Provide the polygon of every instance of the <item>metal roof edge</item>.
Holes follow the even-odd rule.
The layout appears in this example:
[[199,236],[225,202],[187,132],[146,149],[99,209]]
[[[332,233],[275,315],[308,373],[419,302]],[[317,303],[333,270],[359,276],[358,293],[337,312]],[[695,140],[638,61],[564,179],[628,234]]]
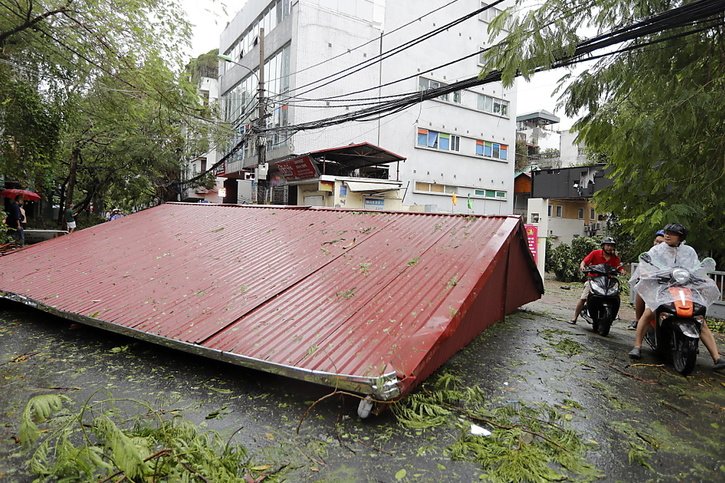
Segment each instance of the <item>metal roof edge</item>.
[[513,215],[509,214],[505,215],[495,214],[452,213],[440,212],[426,212],[406,211],[384,210],[377,210],[365,209],[325,207],[315,206],[308,206],[309,210],[357,213],[386,214],[392,214],[418,216],[432,216],[459,217],[463,218],[467,217],[476,218],[521,218],[521,215]]
[[369,394],[382,401],[392,400],[400,396],[400,381],[394,371],[375,377],[332,373],[289,366],[234,354],[153,334],[70,312],[59,310],[30,298],[10,292],[0,292],[0,298],[25,305],[68,320],[162,346],[252,369],[319,384],[363,394]]
[[[181,202],[166,202],[165,205],[187,205],[205,207],[217,207],[247,209],[278,209],[301,210],[306,210],[312,208],[311,206],[297,205],[275,205],[271,204],[267,205],[251,204],[216,203]],[[145,210],[155,208],[156,207],[151,207]]]

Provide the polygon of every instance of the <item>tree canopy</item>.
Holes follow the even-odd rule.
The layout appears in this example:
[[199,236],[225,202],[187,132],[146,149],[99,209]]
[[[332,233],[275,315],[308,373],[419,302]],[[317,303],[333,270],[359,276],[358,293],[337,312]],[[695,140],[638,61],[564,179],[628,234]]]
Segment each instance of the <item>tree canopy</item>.
[[181,163],[207,149],[209,133],[216,125],[210,108],[202,103],[183,66],[183,55],[191,34],[178,0],[122,0],[111,2],[100,0],[15,0],[0,4],[0,168],[6,178],[38,190],[63,205],[85,210],[93,204],[99,209],[109,204],[131,208],[176,198]]
[[[573,129],[578,132],[578,140],[607,161],[613,181],[613,186],[599,192],[595,199],[601,210],[616,213],[624,228],[635,237],[641,250],[648,246],[655,231],[670,222],[679,222],[689,227],[691,232],[689,239],[701,254],[712,253],[722,265],[725,260],[725,240],[722,236],[725,216],[725,197],[721,193],[725,172],[725,48],[721,10],[719,15],[698,24],[685,24],[673,30],[647,34],[617,47],[618,52],[602,58],[580,75],[567,74],[559,81],[559,102],[569,116],[580,116]],[[583,39],[582,31],[606,32],[691,2],[674,0],[548,0],[542,5],[523,13],[521,0],[491,23],[490,35],[505,35],[502,47],[487,52],[487,69],[501,69],[505,82],[511,83],[516,75],[532,76],[537,68],[550,66]]]

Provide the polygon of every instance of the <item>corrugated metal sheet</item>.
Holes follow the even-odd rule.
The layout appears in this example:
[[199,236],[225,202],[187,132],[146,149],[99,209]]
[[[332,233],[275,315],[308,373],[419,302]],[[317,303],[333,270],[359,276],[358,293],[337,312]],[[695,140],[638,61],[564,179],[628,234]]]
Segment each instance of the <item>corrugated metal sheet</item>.
[[539,298],[544,288],[527,248],[519,218],[352,211],[325,209],[187,204],[168,204],[33,246],[0,258],[0,289],[6,297],[87,324],[242,365],[390,399],[407,392],[495,321],[523,304]]

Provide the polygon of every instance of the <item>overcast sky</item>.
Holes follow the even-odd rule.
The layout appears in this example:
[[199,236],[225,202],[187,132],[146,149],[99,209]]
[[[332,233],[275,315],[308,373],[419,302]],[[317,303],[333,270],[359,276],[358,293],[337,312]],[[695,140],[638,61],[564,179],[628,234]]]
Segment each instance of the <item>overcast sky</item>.
[[[219,38],[228,21],[243,7],[247,0],[238,0],[234,2],[227,0],[182,0],[188,18],[193,26],[192,48],[189,57],[194,57],[219,47]],[[553,72],[547,72],[536,74],[529,83],[518,78],[517,101],[517,115],[523,114],[544,109],[550,112],[554,112],[561,120],[560,129],[568,129],[575,120],[566,118],[563,112],[555,111],[556,97],[551,94],[558,79],[565,74],[565,70],[560,69]]]

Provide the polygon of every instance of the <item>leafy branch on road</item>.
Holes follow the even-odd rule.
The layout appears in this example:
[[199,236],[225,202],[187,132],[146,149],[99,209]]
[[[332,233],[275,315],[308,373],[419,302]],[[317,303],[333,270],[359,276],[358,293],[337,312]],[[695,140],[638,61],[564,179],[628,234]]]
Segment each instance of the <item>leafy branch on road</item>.
[[[64,395],[47,394],[31,397],[22,415],[18,438],[29,451],[28,465],[31,472],[42,479],[76,481],[143,481],[147,482],[170,481],[245,481],[258,482],[273,476],[284,468],[253,464],[244,447],[224,440],[218,433],[211,431],[202,432],[196,424],[178,417],[170,417],[142,402],[127,400],[109,400],[88,401],[75,411],[72,400]],[[140,406],[142,413],[127,419],[116,404],[121,402],[125,405]]]
[[[419,391],[393,406],[394,415],[404,427],[421,431],[436,428],[456,428],[460,434],[445,452],[453,459],[478,463],[484,471],[482,478],[499,482],[552,481],[574,478],[585,481],[592,481],[603,476],[602,472],[585,459],[589,446],[566,422],[572,418],[571,414],[562,414],[555,408],[546,404],[528,406],[521,403],[512,403],[496,407],[487,402],[483,392],[478,386],[466,387],[455,376],[445,373],[434,380],[424,383]],[[472,424],[488,427],[488,436],[472,434]]]

